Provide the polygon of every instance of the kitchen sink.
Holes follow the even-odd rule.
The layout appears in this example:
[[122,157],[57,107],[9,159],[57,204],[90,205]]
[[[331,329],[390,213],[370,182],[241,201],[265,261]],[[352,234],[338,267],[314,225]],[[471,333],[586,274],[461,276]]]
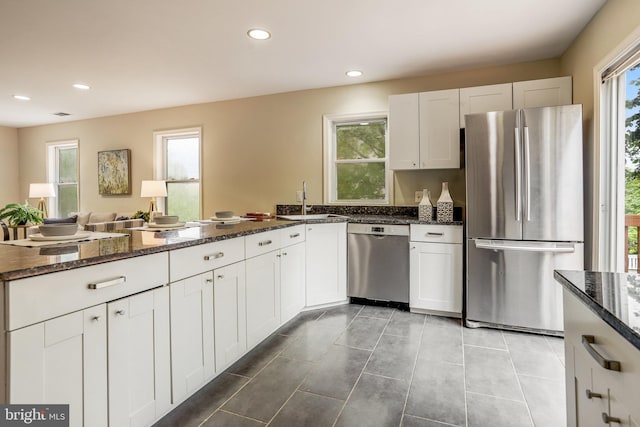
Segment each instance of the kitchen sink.
[[278,215],[278,218],[289,220],[298,220],[302,221],[307,220],[316,220],[332,218],[348,218],[342,215],[330,214],[306,214],[304,215],[300,214],[298,215]]

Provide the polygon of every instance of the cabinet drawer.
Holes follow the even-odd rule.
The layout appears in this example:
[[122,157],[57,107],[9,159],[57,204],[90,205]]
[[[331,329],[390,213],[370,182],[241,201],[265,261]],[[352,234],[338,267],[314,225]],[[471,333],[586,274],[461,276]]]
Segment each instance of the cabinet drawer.
[[243,260],[245,248],[244,245],[244,238],[240,237],[221,241],[174,250],[169,252],[170,268],[170,281],[172,282],[208,271]]
[[290,227],[280,230],[280,239],[281,247],[285,247],[305,241],[305,225],[298,225],[296,226]]
[[463,241],[463,233],[462,226],[436,225],[427,224],[421,225],[411,224],[410,229],[410,240],[418,242],[429,242],[452,243],[457,243],[461,244]]
[[245,238],[246,252],[246,258],[251,258],[280,248],[280,234],[281,230],[270,230],[272,231],[263,232],[246,236]]
[[154,288],[168,283],[168,253],[165,252],[116,261],[38,276],[12,281],[8,285],[8,322],[7,329],[12,330],[55,317]]

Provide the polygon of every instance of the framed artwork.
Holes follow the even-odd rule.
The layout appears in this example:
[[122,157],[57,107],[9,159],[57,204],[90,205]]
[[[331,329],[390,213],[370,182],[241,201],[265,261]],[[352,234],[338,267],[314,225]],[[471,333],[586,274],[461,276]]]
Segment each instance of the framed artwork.
[[132,191],[131,184],[131,149],[122,149],[120,150],[114,150],[98,152],[98,186],[100,195],[131,195]]

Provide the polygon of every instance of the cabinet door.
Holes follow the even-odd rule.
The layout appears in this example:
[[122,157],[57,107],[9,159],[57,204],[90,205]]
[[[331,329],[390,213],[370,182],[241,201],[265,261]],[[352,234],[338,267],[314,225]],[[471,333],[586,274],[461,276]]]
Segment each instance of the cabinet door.
[[215,345],[216,372],[220,372],[244,354],[247,348],[246,286],[245,280],[245,261],[214,270],[214,289]]
[[106,306],[103,304],[20,329],[8,333],[10,354],[9,389],[9,404],[70,404],[70,426],[107,426],[107,340]]
[[280,324],[280,265],[278,251],[274,251],[246,260],[246,278],[247,345],[250,349],[257,344],[278,328]]
[[443,91],[425,92],[419,94],[420,164],[420,169],[460,168],[460,140],[459,117],[459,89],[452,89]]
[[514,109],[543,107],[550,106],[568,105],[572,103],[572,79],[570,76],[554,78],[516,82],[513,83],[513,103]]
[[307,224],[306,241],[306,305],[310,306],[341,302],[347,300],[346,247],[346,223],[329,223],[325,224]]
[[281,323],[284,323],[296,316],[305,306],[305,242],[283,248],[280,252],[281,268]]
[[166,286],[107,304],[108,328],[108,355],[109,425],[113,427],[149,425],[169,408],[171,399],[169,316],[169,290]]
[[171,364],[172,386],[172,402],[177,403],[197,389],[215,373],[214,352],[214,330],[213,311],[214,307],[213,288],[213,272],[208,272],[179,281],[170,284]]
[[391,170],[416,169],[419,167],[419,142],[420,138],[419,119],[419,96],[416,92],[407,94],[395,95],[389,96],[389,132],[390,166]]
[[512,83],[464,88],[460,88],[460,128],[465,128],[465,114],[484,113],[494,111],[503,111],[512,109]]
[[573,376],[575,399],[575,405],[567,405],[571,410],[575,406],[575,416],[572,414],[568,414],[569,426],[576,419],[576,425],[581,427],[598,426],[603,425],[602,418],[602,413],[608,413],[609,407],[608,390],[606,385],[599,374],[599,369],[595,364],[592,359],[584,350],[580,345],[573,346],[573,342],[569,341],[570,350],[573,357]]
[[410,261],[410,307],[427,310],[439,311],[460,314],[462,306],[462,244],[454,244],[422,243],[411,242]]

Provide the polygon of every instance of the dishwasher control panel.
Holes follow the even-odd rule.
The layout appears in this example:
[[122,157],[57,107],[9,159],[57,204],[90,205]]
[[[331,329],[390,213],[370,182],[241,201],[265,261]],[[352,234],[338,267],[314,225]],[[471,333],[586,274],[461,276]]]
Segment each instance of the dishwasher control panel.
[[386,235],[409,236],[409,225],[380,224],[372,224],[350,223],[348,225],[347,232],[351,234],[363,234],[382,235]]

